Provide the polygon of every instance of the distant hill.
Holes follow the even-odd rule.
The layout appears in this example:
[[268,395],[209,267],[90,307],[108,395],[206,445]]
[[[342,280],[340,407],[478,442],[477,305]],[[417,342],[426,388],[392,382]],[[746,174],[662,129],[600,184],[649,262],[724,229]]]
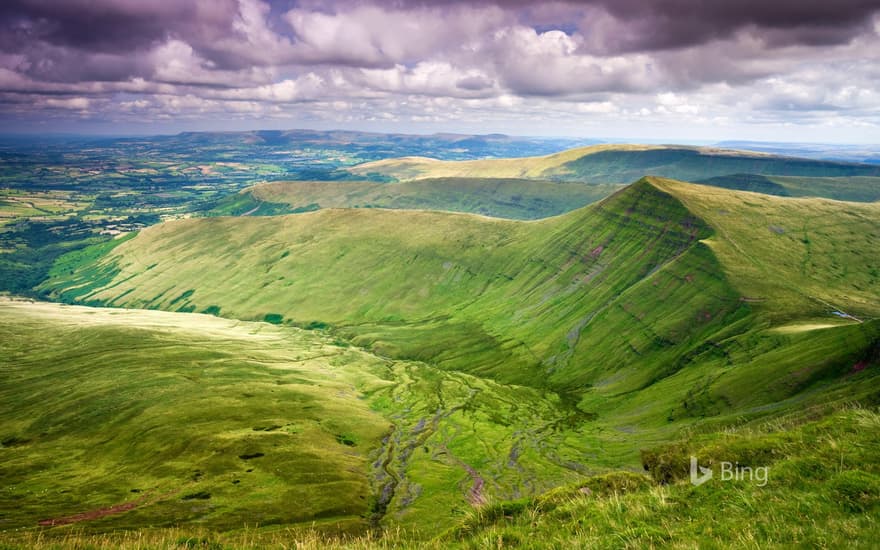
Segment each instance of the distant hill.
[[470,159],[490,157],[518,157],[537,154],[546,154],[598,142],[590,139],[526,137],[500,134],[479,135],[446,133],[428,134],[395,134],[339,130],[321,130],[293,129],[289,130],[267,130],[228,132],[183,132],[175,135],[109,139],[81,138],[76,143],[88,144],[95,143],[110,147],[138,147],[147,149],[160,148],[173,151],[175,155],[191,155],[195,152],[220,152],[231,159],[239,160],[250,151],[274,150],[278,153],[277,161],[284,162],[286,156],[307,160],[309,152],[319,156],[327,150],[338,151],[339,157],[352,156],[369,159],[408,155],[434,155],[449,159]]
[[880,164],[880,144],[837,144],[743,141],[725,141],[714,144],[718,147],[762,152],[780,155],[827,160],[873,164]]
[[[515,159],[476,160],[455,162],[413,157],[382,160],[363,164],[347,169],[360,177],[389,178],[401,181],[432,177],[472,177],[522,178],[591,183],[625,183],[647,175],[652,175],[688,181],[707,181],[724,176],[784,176],[790,178],[851,178],[855,177],[880,178],[880,166],[777,156],[771,154],[700,147],[631,145],[597,145],[544,156]],[[859,181],[855,185],[871,185],[866,196],[874,197],[879,179]],[[841,187],[852,187],[852,182],[840,180]],[[807,192],[812,181],[808,180],[801,188]],[[865,193],[857,189],[854,195],[862,197]],[[814,188],[822,191],[821,185]]]
[[214,215],[273,215],[302,212],[324,208],[381,208],[435,210],[463,212],[513,219],[536,219],[558,215],[597,201],[611,194],[623,186],[611,184],[585,185],[577,183],[519,179],[487,178],[435,178],[391,184],[368,182],[289,181],[260,184],[222,199],[209,214]]
[[[767,169],[797,172],[800,164],[803,170],[836,173],[852,171],[854,166],[760,156],[722,156],[723,160],[707,160],[704,155],[693,156],[691,150],[685,153],[687,159],[674,162],[664,168],[653,164],[662,157],[675,154],[666,149],[649,147],[620,150],[609,145],[590,148],[594,152],[582,157],[582,149],[546,157],[447,163],[423,159],[395,159],[369,164],[382,169],[399,177],[414,176],[419,178],[385,183],[360,181],[286,181],[259,184],[222,199],[210,210],[209,215],[262,216],[305,212],[325,208],[379,208],[432,210],[472,213],[511,219],[538,219],[568,212],[607,197],[624,185],[583,181],[527,179],[531,176],[562,173],[562,167],[576,166],[597,169],[601,160],[605,174],[598,179],[610,178],[607,155],[622,153],[632,156],[624,160],[619,172],[623,174],[645,171],[687,171],[692,174],[714,170],[728,164],[748,163],[753,170],[762,168],[754,164],[770,160],[782,163],[779,168],[770,163]],[[821,177],[766,175],[751,173],[734,173],[702,179],[697,182],[711,186],[788,197],[823,197],[846,201],[871,202],[880,200],[880,176],[839,176]],[[527,177],[487,177],[483,174],[514,172]],[[471,175],[420,178],[425,174],[448,174],[457,171]],[[354,169],[362,176],[378,176],[363,165]],[[871,172],[873,167],[857,166],[861,170]]]

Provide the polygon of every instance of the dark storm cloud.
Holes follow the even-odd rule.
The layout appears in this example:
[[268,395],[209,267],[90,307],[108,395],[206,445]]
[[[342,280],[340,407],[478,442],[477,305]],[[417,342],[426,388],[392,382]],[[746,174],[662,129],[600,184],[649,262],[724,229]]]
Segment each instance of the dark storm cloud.
[[165,40],[170,35],[183,35],[203,39],[219,36],[230,28],[232,20],[238,9],[235,0],[216,0],[197,2],[170,0],[141,1],[137,0],[4,0],[0,5],[0,26],[22,46],[33,40],[44,41],[54,45],[95,52],[127,52],[145,48]]
[[55,2],[36,0],[11,0],[0,5],[0,21],[6,33],[10,32],[14,39],[7,42],[19,42],[19,46],[26,47],[28,42],[39,40],[55,45],[100,52],[117,51],[129,51],[146,47],[164,38],[171,23],[183,16],[182,9],[175,10],[172,5],[150,5],[145,3],[146,9],[134,9],[122,3],[106,2]]
[[[608,52],[638,51],[684,47],[730,36],[741,29],[752,30],[771,46],[803,45],[825,45],[845,43],[865,30],[870,23],[870,15],[880,10],[880,0],[582,0],[538,4],[523,0],[500,0],[476,5],[494,5],[517,13],[526,20],[544,20],[542,26],[571,29],[579,13],[587,17],[581,32],[601,34],[603,39],[596,47]],[[230,34],[240,10],[236,0],[203,0],[192,2],[176,0],[5,0],[0,5],[0,26],[3,30],[0,46],[6,51],[20,51],[36,40],[90,52],[115,53],[143,50],[174,36],[198,45],[221,64],[236,65],[235,56],[212,47],[212,42]],[[371,3],[342,0],[337,2],[274,2],[271,10],[275,19],[296,4],[328,13]],[[373,2],[374,6],[401,10],[424,7],[475,6],[473,2],[416,0],[395,2]],[[613,18],[612,28],[595,28],[590,25],[589,10],[603,10]]]
[[[872,14],[880,12],[880,0],[573,0],[543,3],[537,3],[527,0],[498,0],[484,3],[520,11],[526,19],[542,19],[541,12],[554,12],[561,17],[571,16],[581,10],[601,9],[617,21],[613,35],[609,34],[604,42],[605,52],[639,51],[685,47],[729,37],[739,30],[750,29],[765,38],[770,46],[839,44],[847,42],[870,27]],[[403,7],[449,6],[472,3],[455,0],[405,0],[385,4]],[[572,23],[566,20],[546,21],[542,24],[555,23],[559,29]],[[341,4],[360,4],[343,0]]]
[[713,0],[663,0],[655,1],[615,0],[603,3],[603,7],[613,16],[633,26],[623,45],[635,49],[673,48],[693,45],[719,38],[725,38],[740,30],[752,30],[759,36],[767,37],[770,46],[799,45],[825,45],[845,43],[864,31],[870,24],[870,16],[880,9],[878,0]]
[[[205,57],[219,68],[242,68],[254,63],[253,57],[216,46],[235,35],[241,18],[240,3],[235,0],[4,0],[0,4],[0,51],[26,55],[28,61],[26,71],[33,74],[33,66],[40,61],[70,75],[76,68],[52,61],[74,55],[86,60],[93,56],[103,56],[104,63],[113,64],[109,56],[131,56],[135,58],[171,39],[181,39],[197,48]],[[126,74],[110,67],[106,70],[122,77],[142,75],[143,62],[137,61]],[[100,61],[87,61],[91,66],[80,77],[85,79],[102,70],[94,66]],[[45,67],[41,76],[51,79]],[[57,79],[68,80],[59,74]]]
[[329,0],[0,0],[0,94],[9,94],[0,103],[0,119],[11,112],[75,113],[79,117],[204,117],[234,112],[241,116],[341,116],[393,118],[458,116],[465,120],[481,112],[517,116],[557,109],[564,114],[617,117],[692,116],[713,110],[707,105],[733,105],[725,116],[757,112],[804,112],[871,113],[880,103],[880,69],[875,54],[880,44],[880,0],[587,0],[466,2],[457,0]]

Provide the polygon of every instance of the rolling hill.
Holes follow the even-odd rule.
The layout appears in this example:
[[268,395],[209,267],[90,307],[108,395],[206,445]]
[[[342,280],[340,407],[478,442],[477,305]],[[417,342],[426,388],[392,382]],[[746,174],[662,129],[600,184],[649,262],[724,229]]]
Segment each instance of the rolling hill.
[[350,172],[360,177],[383,178],[405,181],[426,178],[519,178],[578,182],[596,184],[618,184],[631,182],[647,174],[686,181],[696,181],[729,188],[796,196],[813,196],[867,202],[880,199],[880,168],[875,165],[847,163],[779,156],[763,153],[701,147],[633,145],[596,145],[539,157],[460,161],[442,161],[421,157],[410,157],[369,162],[349,168]]
[[511,179],[481,178],[437,178],[398,183],[305,181],[273,182],[256,185],[224,199],[211,211],[211,215],[273,215],[302,212],[324,208],[376,208],[438,210],[471,213],[513,219],[536,219],[554,216],[576,209],[606,197],[623,186],[610,184],[584,185],[577,183]]

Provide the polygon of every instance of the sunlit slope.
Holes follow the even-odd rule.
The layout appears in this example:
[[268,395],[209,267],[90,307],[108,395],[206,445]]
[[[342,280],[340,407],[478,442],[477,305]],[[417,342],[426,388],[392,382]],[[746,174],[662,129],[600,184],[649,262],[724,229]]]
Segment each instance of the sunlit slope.
[[822,318],[835,311],[857,317],[880,317],[880,204],[846,203],[825,199],[789,199],[749,192],[731,191],[655,178],[653,184],[675,196],[693,212],[715,229],[715,234],[705,241],[722,263],[729,278],[746,299],[775,319],[800,318],[811,314]]
[[393,184],[368,182],[332,181],[309,182],[305,181],[275,182],[260,184],[224,199],[212,211],[212,215],[274,215],[307,211],[323,208],[373,208],[416,209],[464,212],[513,219],[537,219],[565,213],[606,197],[622,186],[612,184],[584,185],[575,183],[519,179],[480,178],[438,178]]
[[[0,477],[4,488],[0,500],[4,527],[31,527],[42,521],[64,524],[85,513],[102,528],[151,525],[175,525],[196,522],[229,529],[248,521],[269,524],[328,520],[344,528],[366,523],[372,494],[368,454],[389,430],[390,423],[357,396],[366,389],[383,387],[384,382],[368,370],[380,361],[338,347],[302,331],[295,333],[262,324],[246,324],[213,317],[156,312],[111,310],[0,300],[0,371]],[[351,375],[343,365],[359,361],[363,372]]]
[[[578,371],[562,369],[594,316],[616,315],[609,323],[634,324],[622,301],[639,286],[662,280],[658,293],[673,311],[686,305],[721,299],[717,308],[731,314],[741,308],[736,293],[727,288],[713,258],[697,242],[711,231],[677,201],[644,181],[592,208],[537,222],[521,222],[430,212],[363,210],[330,210],[273,218],[220,218],[176,221],[149,229],[97,262],[70,269],[59,263],[51,286],[61,299],[176,310],[219,311],[221,315],[257,320],[268,318],[306,325],[316,322],[332,324],[390,354],[448,362],[515,380],[530,381],[548,368],[566,380]],[[649,317],[638,320],[640,334],[650,334],[656,324],[675,342],[718,321],[714,318],[694,325],[683,310],[673,316],[644,304]],[[613,347],[627,349],[656,345],[633,334],[639,343]],[[705,270],[706,278],[687,277],[690,268]],[[600,324],[588,334],[605,334]]]
[[441,161],[423,158],[390,159],[363,164],[349,169],[355,174],[362,176],[382,176],[402,180],[432,177],[476,177],[521,178],[579,181],[590,183],[627,183],[648,174],[690,181],[700,180],[733,174],[773,174],[789,176],[826,177],[880,176],[880,167],[874,166],[784,157],[752,152],[727,150],[702,147],[622,145],[600,145],[571,150],[548,156],[517,159],[500,159],[469,161]]
[[[44,288],[60,299],[132,307],[218,312],[224,316],[334,328],[337,333],[383,355],[417,359],[502,380],[575,392],[582,397],[582,410],[631,422],[630,427],[668,418],[696,418],[781,401],[820,382],[842,376],[875,345],[878,324],[855,321],[878,316],[875,243],[878,214],[874,205],[784,199],[713,189],[702,203],[703,187],[646,178],[596,205],[542,221],[517,222],[446,213],[369,210],[330,210],[273,218],[220,218],[180,221],[153,227],[110,251],[86,258],[66,257]],[[838,229],[809,230],[809,247],[819,255],[805,265],[802,261],[806,244],[789,227],[809,214],[846,220]],[[745,390],[744,374],[763,377],[761,391]],[[743,210],[742,223],[730,213]]]
[[805,197],[822,197],[844,201],[871,202],[880,201],[880,177],[870,176],[805,177],[778,175],[736,174],[707,178],[697,182],[718,187],[763,193],[780,196]]
[[0,481],[0,513],[4,529],[36,528],[39,522],[56,525],[54,531],[197,525],[216,530],[284,524],[340,531],[360,531],[379,524],[406,524],[432,533],[444,529],[477,501],[512,499],[576,480],[618,457],[585,458],[584,449],[600,447],[595,437],[575,433],[579,416],[556,397],[530,388],[507,386],[459,373],[450,373],[423,364],[382,359],[316,332],[181,313],[81,307],[0,299]]

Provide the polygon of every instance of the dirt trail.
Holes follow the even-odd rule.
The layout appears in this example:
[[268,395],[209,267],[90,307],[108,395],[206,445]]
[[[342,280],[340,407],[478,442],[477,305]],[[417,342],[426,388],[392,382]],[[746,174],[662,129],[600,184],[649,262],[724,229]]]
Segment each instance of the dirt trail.
[[140,506],[154,503],[174,495],[181,490],[176,490],[171,492],[156,496],[152,499],[150,494],[146,494],[135,500],[72,515],[55,518],[40,520],[37,525],[44,526],[57,526],[68,525],[85,521],[90,521],[113,515],[123,513],[134,509]]
[[488,502],[483,492],[485,485],[485,479],[481,476],[477,470],[454,455],[444,444],[439,449],[441,453],[445,453],[457,464],[466,471],[472,481],[471,486],[467,493],[469,503],[474,507],[482,507]]
[[84,521],[88,521],[129,511],[137,507],[142,503],[144,498],[119,504],[108,507],[63,517],[50,519],[41,520],[37,523],[41,526],[54,526],[67,525]]
[[468,500],[473,507],[483,507],[487,502],[487,500],[483,493],[485,481],[479,473],[469,465],[463,462],[461,462],[462,467],[467,471],[472,480],[472,485],[468,492]]

